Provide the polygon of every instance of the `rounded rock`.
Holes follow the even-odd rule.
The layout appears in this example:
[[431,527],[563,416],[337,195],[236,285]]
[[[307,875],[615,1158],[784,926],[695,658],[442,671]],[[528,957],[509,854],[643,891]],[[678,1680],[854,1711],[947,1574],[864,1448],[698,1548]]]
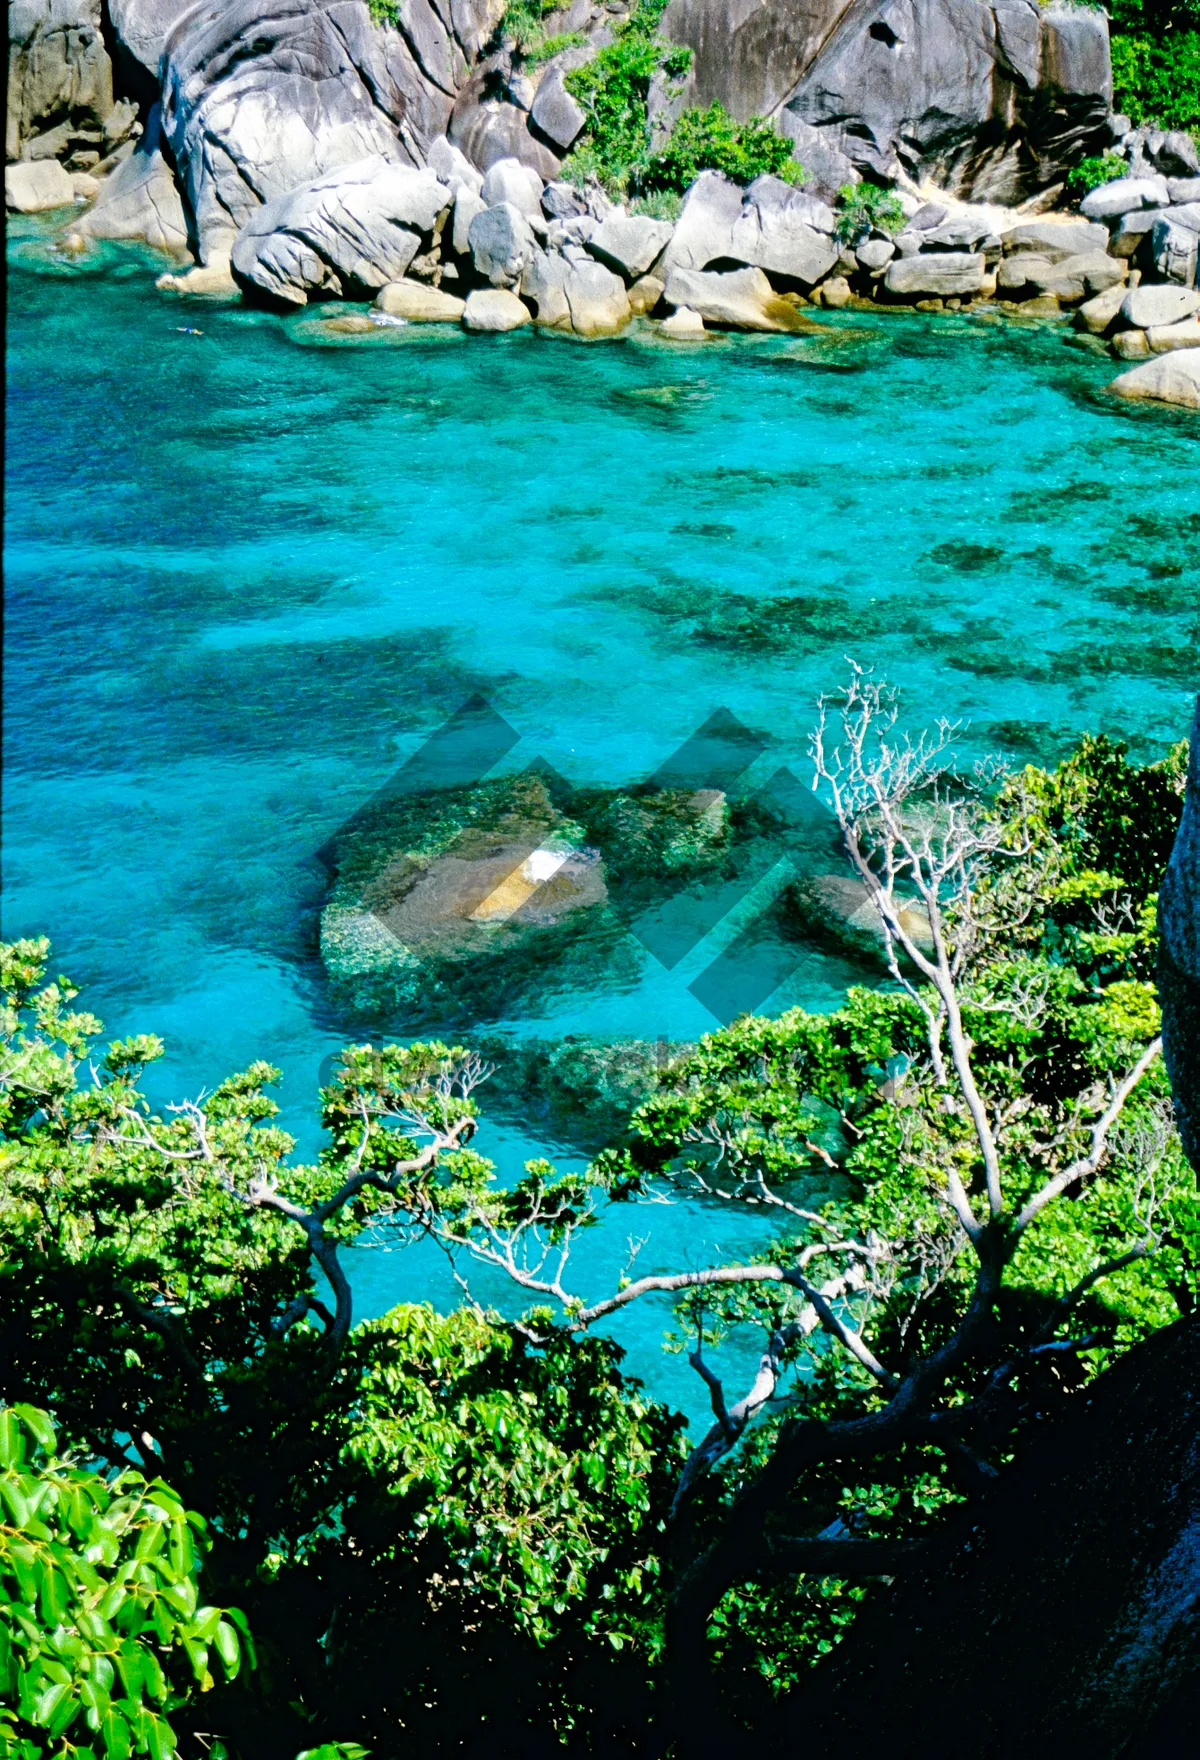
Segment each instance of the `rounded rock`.
[[1192,317],[1200,308],[1200,291],[1175,284],[1140,285],[1128,293],[1121,306],[1121,316],[1125,323],[1134,328],[1144,330],[1168,326]]
[[502,288],[475,289],[466,300],[461,319],[464,329],[479,333],[501,333],[511,331],[531,323],[532,319],[529,309],[514,293]]

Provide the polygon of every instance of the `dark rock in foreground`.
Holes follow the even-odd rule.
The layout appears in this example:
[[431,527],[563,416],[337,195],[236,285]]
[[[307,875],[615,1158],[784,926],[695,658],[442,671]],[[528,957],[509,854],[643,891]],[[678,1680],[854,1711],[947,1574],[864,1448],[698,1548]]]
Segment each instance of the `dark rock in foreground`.
[[1181,1754],[1194,1751],[1200,1705],[1200,1319],[1194,1316],[1148,1338],[1076,1398],[1076,1407],[1032,1437],[978,1524],[932,1566],[862,1611],[846,1644],[816,1673],[811,1690],[787,1700],[774,1753],[784,1755],[820,1749],[851,1757],[885,1750],[901,1760],[1019,1756],[1024,1760]]

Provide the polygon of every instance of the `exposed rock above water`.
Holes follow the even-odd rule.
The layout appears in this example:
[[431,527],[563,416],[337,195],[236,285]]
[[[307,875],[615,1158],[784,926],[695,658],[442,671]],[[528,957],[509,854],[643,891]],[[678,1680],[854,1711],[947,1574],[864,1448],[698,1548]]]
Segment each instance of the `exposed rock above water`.
[[900,169],[918,181],[928,178],[959,196],[1012,203],[1055,180],[1087,150],[1106,144],[1111,92],[1107,21],[1103,11],[1009,0],[770,0],[751,8],[731,8],[725,0],[671,0],[662,27],[671,38],[694,49],[694,65],[679,104],[721,100],[736,118],[766,114],[786,132],[810,133],[862,171],[890,178]]
[[371,296],[386,284],[403,278],[426,239],[449,207],[449,191],[430,170],[398,165],[376,156],[332,172],[262,206],[252,214],[235,240],[231,261],[235,279],[262,295],[284,304],[303,305],[310,294]]

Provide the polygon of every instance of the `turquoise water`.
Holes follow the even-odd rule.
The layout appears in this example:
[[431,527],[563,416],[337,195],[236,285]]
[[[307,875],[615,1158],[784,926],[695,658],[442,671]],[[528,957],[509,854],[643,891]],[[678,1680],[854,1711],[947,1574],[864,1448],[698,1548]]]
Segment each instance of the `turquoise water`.
[[[649,775],[718,706],[734,712],[767,747],[749,780],[802,761],[816,696],[844,676],[846,655],[876,664],[903,687],[917,721],[943,714],[971,722],[962,747],[1051,759],[1085,728],[1119,733],[1144,757],[1184,734],[1200,672],[1200,421],[1187,413],[1122,406],[1102,394],[1113,363],[1065,343],[1062,330],[972,316],[836,318],[823,339],[726,338],[691,347],[644,335],[597,347],[527,333],[471,341],[448,327],[333,340],[316,321],[158,295],[144,259],[112,251],[87,275],[48,262],[38,225],[25,224],[9,282],[3,925],[6,936],[44,931],[111,1033],[155,1029],[168,1041],[154,1097],[188,1094],[259,1055],[283,1066],[283,1117],[308,1151],[321,1061],[364,1025],[337,1015],[316,953],[324,842],[469,695],[479,691],[521,737],[503,767],[544,759],[575,783],[620,784]],[[637,952],[588,992],[551,993],[504,1030],[687,1039],[716,1023],[692,988],[740,927],[728,919],[670,973]],[[596,1295],[626,1256],[629,1225],[647,1237],[638,1270],[699,1263],[757,1238],[748,1220],[697,1203],[633,1213],[592,1236],[580,1265],[584,1293]],[[353,1256],[363,1312],[415,1294],[455,1300],[449,1276],[423,1255],[363,1249]],[[764,1005],[832,1006],[856,969],[816,949],[799,949],[795,969]],[[663,1310],[648,1308],[621,1326],[637,1369],[694,1410],[687,1372],[657,1356]],[[507,1169],[534,1152],[558,1152],[527,1119],[508,1117],[485,1143]]]

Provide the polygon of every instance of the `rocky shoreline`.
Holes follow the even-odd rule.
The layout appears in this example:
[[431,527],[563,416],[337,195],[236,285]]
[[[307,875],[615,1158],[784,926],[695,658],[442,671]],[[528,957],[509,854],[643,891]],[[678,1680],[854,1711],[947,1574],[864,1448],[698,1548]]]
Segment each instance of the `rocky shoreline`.
[[[529,68],[503,36],[500,0],[459,7],[421,39],[413,0],[384,22],[357,0],[287,0],[266,20],[255,0],[238,0],[219,14],[172,0],[113,0],[114,60],[94,0],[28,0],[12,5],[7,207],[63,216],[57,249],[83,262],[98,240],[139,240],[176,258],[157,283],[166,294],[242,297],[284,311],[335,298],[374,302],[373,310],[330,321],[350,334],[383,325],[450,321],[477,335],[535,325],[589,339],[616,336],[641,317],[680,343],[701,343],[711,329],[800,334],[821,327],[813,309],[962,310],[982,301],[1042,318],[1066,317],[1133,369],[1113,382],[1115,392],[1200,408],[1200,157],[1189,135],[1132,129],[1111,111],[1104,15],[1014,1],[1000,9],[959,0],[951,31],[939,12],[912,12],[927,53],[875,65],[893,27],[876,20],[837,53],[746,49],[726,8],[673,3],[662,20],[690,50],[686,88],[650,90],[659,115],[718,90],[744,110],[753,104],[793,141],[803,177],[756,176],[746,187],[711,169],[693,181],[674,217],[610,199],[596,179],[557,175],[584,119],[562,76],[597,53],[629,6],[577,4],[548,19],[578,41]],[[1014,98],[1002,117],[971,85],[980,53],[954,31],[990,19],[982,72],[1004,62],[1025,92],[1058,104],[1053,130]],[[1088,146],[1106,145],[1108,177],[1071,212],[1063,209],[1065,166]],[[896,108],[959,111],[954,129],[912,129]],[[713,33],[746,59],[735,79],[713,50]],[[1008,38],[1017,25],[1035,35],[1022,73]],[[827,85],[836,66],[845,102],[832,121]]]

